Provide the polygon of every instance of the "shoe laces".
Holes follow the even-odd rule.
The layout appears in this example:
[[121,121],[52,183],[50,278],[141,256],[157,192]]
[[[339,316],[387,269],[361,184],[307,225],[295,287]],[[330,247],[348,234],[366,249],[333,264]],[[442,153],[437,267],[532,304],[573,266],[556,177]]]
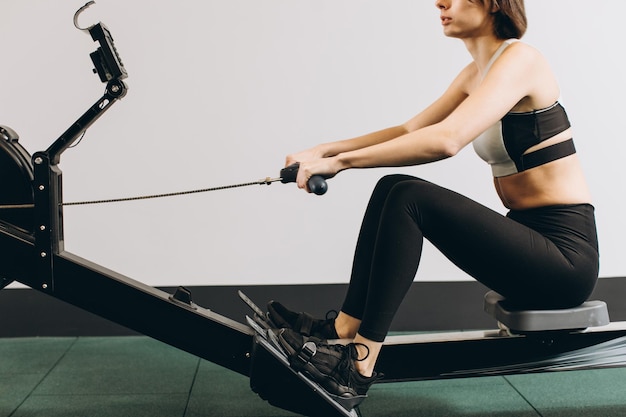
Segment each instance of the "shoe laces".
[[[354,349],[348,349],[351,360],[352,359],[358,362],[359,362],[363,361],[369,357],[370,351],[369,347],[365,344],[358,342],[353,342],[346,346],[350,346],[350,345],[354,346]],[[359,352],[357,348],[357,346],[361,346],[365,348],[366,349],[366,353],[364,357],[363,358],[359,358]]]
[[[340,344],[329,344],[319,340],[317,341],[318,346],[324,346],[326,349],[335,351],[340,353],[344,353],[352,360],[360,362],[363,361],[369,357],[370,351],[369,347],[365,344],[358,342],[353,342],[346,345]],[[361,346],[365,348],[366,352],[365,356],[359,359],[359,352],[356,346]],[[353,349],[350,347],[354,347]]]

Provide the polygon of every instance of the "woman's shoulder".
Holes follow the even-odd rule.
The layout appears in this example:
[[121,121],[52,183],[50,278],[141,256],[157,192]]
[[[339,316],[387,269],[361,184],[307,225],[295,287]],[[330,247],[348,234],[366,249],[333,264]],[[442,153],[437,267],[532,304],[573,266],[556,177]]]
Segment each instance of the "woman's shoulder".
[[494,62],[489,72],[490,75],[498,76],[508,74],[509,76],[526,78],[531,74],[546,70],[550,67],[547,61],[541,52],[533,46],[521,41],[514,41],[508,46]]
[[[531,45],[516,39],[504,41],[508,44],[501,52],[495,61],[508,61],[531,60],[544,59],[543,56],[538,49]],[[472,80],[481,77],[480,71],[475,61],[471,61],[460,71],[460,76],[466,80]]]
[[[539,50],[533,46],[519,40],[506,40],[508,45],[502,52],[495,61],[488,73],[505,74],[523,76],[532,73],[533,69],[549,67],[546,60]],[[454,83],[462,90],[468,94],[472,92],[483,80],[483,75],[475,61],[471,61],[462,69]]]
[[540,51],[535,47],[527,43],[520,40],[508,40],[509,45],[503,52],[501,56],[505,58],[514,59],[524,59],[535,60],[539,59],[543,60],[544,58]]

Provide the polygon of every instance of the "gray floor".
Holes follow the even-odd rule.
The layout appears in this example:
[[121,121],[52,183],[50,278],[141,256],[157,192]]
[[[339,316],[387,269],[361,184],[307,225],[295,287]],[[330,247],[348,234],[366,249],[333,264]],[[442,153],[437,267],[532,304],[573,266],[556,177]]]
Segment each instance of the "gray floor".
[[[250,390],[247,378],[147,337],[108,337],[0,339],[0,417],[30,417],[34,416],[57,417],[142,417],[207,417],[220,416],[257,417],[290,416],[294,414],[270,406]],[[420,382],[381,384],[372,387],[368,399],[360,406],[364,417],[391,416],[395,417],[410,416],[542,416],[546,417],[577,416],[626,416],[626,368],[611,369]]]

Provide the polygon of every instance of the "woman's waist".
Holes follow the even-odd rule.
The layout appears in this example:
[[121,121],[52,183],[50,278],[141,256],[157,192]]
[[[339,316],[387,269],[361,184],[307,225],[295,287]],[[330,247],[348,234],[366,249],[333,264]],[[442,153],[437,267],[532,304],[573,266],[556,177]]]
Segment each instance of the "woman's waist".
[[567,157],[533,169],[509,176],[493,178],[497,192],[505,207],[514,210],[523,210],[541,207],[578,204],[591,204],[591,196],[576,155]]
[[553,241],[560,247],[568,247],[575,250],[581,245],[590,247],[598,253],[598,241],[594,205],[587,203],[577,204],[560,204],[520,210],[511,210],[507,213],[508,217],[538,232]]

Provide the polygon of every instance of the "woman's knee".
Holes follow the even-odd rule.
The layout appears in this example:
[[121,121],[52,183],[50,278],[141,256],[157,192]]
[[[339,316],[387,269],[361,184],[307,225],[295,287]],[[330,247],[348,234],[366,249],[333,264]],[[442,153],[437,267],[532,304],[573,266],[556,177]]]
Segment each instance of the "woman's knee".
[[401,182],[409,180],[414,180],[418,178],[409,175],[401,174],[389,174],[391,175],[386,175],[379,179],[375,189],[389,189]]
[[433,190],[437,188],[437,186],[425,180],[411,176],[410,180],[399,181],[393,184],[388,193],[388,203],[403,205],[410,204],[424,200],[429,200],[433,194]]
[[382,195],[387,196],[394,187],[400,183],[408,181],[418,180],[418,178],[409,175],[401,174],[391,174],[383,177],[378,181],[376,185],[372,194],[378,196]]

